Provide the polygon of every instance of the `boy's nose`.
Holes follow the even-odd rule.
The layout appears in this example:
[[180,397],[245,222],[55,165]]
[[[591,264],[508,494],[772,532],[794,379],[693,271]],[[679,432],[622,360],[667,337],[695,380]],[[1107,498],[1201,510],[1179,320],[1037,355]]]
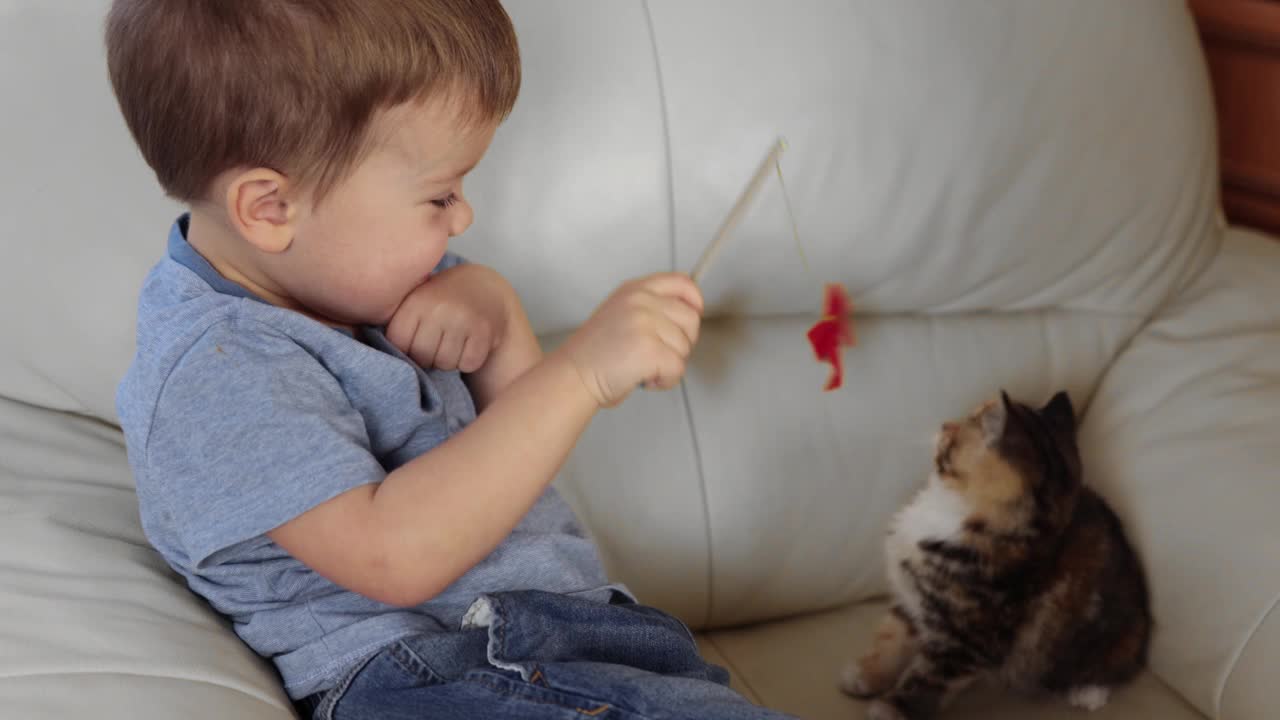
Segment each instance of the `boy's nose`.
[[472,224],[474,217],[474,212],[469,202],[464,197],[460,197],[457,203],[452,209],[449,232],[450,238],[461,234]]

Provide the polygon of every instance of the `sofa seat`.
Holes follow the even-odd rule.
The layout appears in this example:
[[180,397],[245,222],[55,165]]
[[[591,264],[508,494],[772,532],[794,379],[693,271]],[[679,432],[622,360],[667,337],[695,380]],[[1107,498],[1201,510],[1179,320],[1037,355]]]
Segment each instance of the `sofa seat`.
[[[733,686],[756,703],[797,715],[806,720],[859,720],[865,716],[866,702],[843,695],[837,687],[837,675],[848,659],[864,652],[887,605],[883,602],[866,602],[784,620],[698,634],[704,657],[729,669]],[[1097,712],[1085,713],[1058,699],[1032,699],[1014,696],[992,685],[977,685],[962,695],[940,715],[945,720],[1077,720],[1082,717],[1098,720],[1149,718],[1153,720],[1202,720],[1206,718],[1150,672],[1144,672],[1133,684],[1114,693],[1109,703]]]

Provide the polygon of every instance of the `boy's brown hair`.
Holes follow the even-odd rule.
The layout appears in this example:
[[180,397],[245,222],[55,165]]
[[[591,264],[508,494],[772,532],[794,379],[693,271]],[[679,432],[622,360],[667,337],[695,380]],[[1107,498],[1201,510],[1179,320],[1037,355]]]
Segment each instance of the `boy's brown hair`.
[[235,168],[269,167],[312,189],[317,202],[357,164],[371,144],[369,126],[378,111],[412,101],[441,97],[458,100],[459,122],[502,121],[512,109],[520,86],[519,51],[512,23],[498,0],[114,0],[105,25],[110,79],[130,131],[166,193],[183,202],[203,201],[217,175]]

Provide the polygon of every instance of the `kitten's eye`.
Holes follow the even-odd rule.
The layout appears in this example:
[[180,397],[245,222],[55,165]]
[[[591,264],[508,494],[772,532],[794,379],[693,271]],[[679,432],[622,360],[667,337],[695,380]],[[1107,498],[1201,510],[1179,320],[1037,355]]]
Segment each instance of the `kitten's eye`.
[[436,199],[429,201],[434,205],[442,209],[447,209],[458,202],[458,196],[454,193],[450,193],[449,195],[443,198]]

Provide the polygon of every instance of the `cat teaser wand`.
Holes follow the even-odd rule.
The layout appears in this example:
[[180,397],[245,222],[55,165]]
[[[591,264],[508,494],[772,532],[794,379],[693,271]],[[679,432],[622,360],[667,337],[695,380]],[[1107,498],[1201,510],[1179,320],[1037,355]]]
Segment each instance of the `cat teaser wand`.
[[[830,391],[841,387],[843,379],[842,347],[853,346],[857,341],[849,316],[853,307],[845,289],[840,283],[826,283],[824,289],[822,318],[810,328],[807,335],[817,361],[830,364],[832,370],[823,391]],[[788,148],[785,140],[780,138],[771,148],[691,271],[690,275],[694,282],[699,284],[713,260],[726,243],[727,238],[743,216],[771,170],[777,173],[797,249],[807,274],[812,275],[801,244],[793,210],[782,178],[779,155]]]

